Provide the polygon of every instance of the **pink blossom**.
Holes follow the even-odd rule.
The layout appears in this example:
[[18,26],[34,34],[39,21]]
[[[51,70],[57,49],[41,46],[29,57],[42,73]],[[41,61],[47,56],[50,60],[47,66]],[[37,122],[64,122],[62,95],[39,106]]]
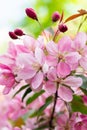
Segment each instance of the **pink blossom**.
[[85,105],[87,106],[87,96],[85,95],[83,95],[83,98],[82,98]]
[[24,48],[26,48],[28,52],[35,52],[35,48],[38,47],[42,49],[46,48],[45,47],[45,40],[43,36],[39,36],[36,41],[32,36],[26,36],[23,38]]
[[47,61],[49,65],[54,65],[55,67],[58,63],[59,62],[64,62],[63,69],[64,67],[66,71],[66,65],[68,69],[68,73],[70,73],[73,68],[74,65],[75,67],[75,63],[77,65],[80,58],[81,58],[78,52],[72,52],[72,47],[71,46],[73,42],[70,38],[71,37],[65,36],[67,37],[63,37],[63,38],[59,40],[58,44],[57,44],[52,41],[48,43],[47,42],[46,48],[48,53],[47,60]]
[[26,109],[24,103],[21,103],[23,102],[19,99],[21,98],[16,97],[10,101],[8,105],[7,112],[6,110],[6,114],[8,118],[8,119],[15,120],[22,116],[23,115],[27,112],[27,107]]
[[65,101],[69,102],[72,101],[73,97],[73,95],[72,97],[73,93],[72,90],[64,86],[61,86],[60,84],[58,91],[58,96]]
[[75,124],[75,130],[79,130],[77,129],[82,130],[87,130],[87,120],[83,120],[82,122],[79,122]]
[[8,53],[9,54],[14,57],[12,58],[15,58],[19,53],[28,52],[28,49],[22,44],[24,43],[20,44],[16,44],[12,42],[9,42]]
[[79,61],[80,64],[83,69],[87,70],[87,48],[86,44],[87,40],[87,35],[85,33],[81,32],[77,34],[72,45],[73,50],[77,52],[81,55],[81,57]]
[[14,128],[12,129],[14,130],[22,130],[20,128],[16,127]]
[[10,93],[8,92],[11,90],[15,83],[15,76],[14,75],[8,66],[1,64],[0,65],[0,70],[1,68],[0,77],[0,84],[5,86],[5,87],[3,91],[4,94]]
[[69,119],[69,118],[66,114],[62,114],[58,116],[57,123],[58,126],[54,129],[57,130],[67,130],[65,129],[69,130],[67,129],[73,130],[71,129],[70,129],[70,125],[68,121]]
[[27,80],[31,79],[31,82],[30,80],[33,89],[39,89],[39,88],[43,82],[43,78],[44,74],[48,71],[48,67],[45,61],[45,56],[43,50],[41,50],[41,49],[37,47],[35,50],[35,57],[34,55],[29,53],[30,54],[26,53],[23,53],[17,57],[16,62],[17,66],[19,69],[17,73],[17,79],[20,79]]
[[45,90],[50,93],[51,93],[51,94],[56,92],[58,86],[58,96],[62,98],[63,100],[68,102],[72,101],[73,97],[73,91],[71,91],[75,88],[79,88],[82,84],[82,79],[80,77],[70,76],[67,77],[63,79],[62,78],[58,76],[56,69],[53,68],[49,69],[49,71],[47,75],[48,82],[47,80],[45,83]]
[[58,77],[64,78],[65,77],[69,75],[71,71],[70,67],[67,63],[63,62],[59,62],[57,66],[57,73]]

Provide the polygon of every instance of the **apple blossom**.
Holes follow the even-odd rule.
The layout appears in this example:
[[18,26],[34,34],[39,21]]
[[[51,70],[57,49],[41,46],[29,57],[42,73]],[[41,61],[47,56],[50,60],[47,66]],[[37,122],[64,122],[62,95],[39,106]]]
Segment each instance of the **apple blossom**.
[[[45,31],[45,35],[40,35],[37,39],[32,36],[27,35],[23,33],[22,29],[15,29],[14,32],[9,32],[9,36],[16,42],[9,42],[9,46],[7,52],[3,55],[0,56],[0,85],[4,86],[3,94],[7,94],[12,92],[14,98],[10,100],[6,100],[6,106],[3,106],[3,102],[0,106],[0,129],[13,130],[37,130],[41,129],[48,130],[86,130],[87,128],[87,74],[86,76],[87,70],[87,33],[79,32],[73,39],[68,35],[61,36],[57,39],[56,39],[60,32],[66,32],[68,29],[66,22],[75,18],[72,16],[65,20],[65,22],[63,20],[63,13],[60,18],[60,13],[55,12],[52,17],[52,19],[54,22],[60,19],[57,29],[56,34],[54,30],[54,35]],[[31,8],[27,8],[25,11],[27,16],[35,20],[40,24],[36,12]],[[76,13],[75,17],[87,14],[86,10],[80,10],[78,16]],[[22,36],[20,40],[19,36]],[[4,114],[1,112],[4,111]]]

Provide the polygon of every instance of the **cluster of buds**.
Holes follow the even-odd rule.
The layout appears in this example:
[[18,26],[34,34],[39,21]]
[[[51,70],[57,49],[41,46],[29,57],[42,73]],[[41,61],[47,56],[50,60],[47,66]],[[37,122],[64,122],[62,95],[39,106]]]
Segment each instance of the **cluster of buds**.
[[[68,27],[63,23],[61,23],[59,22],[58,29],[59,31],[63,33],[67,31],[68,29]],[[59,21],[60,20],[61,18],[61,14],[60,16],[59,12],[54,12],[52,16],[52,21],[55,22]]]
[[[38,22],[39,22],[38,17],[35,11],[36,10],[34,10],[31,8],[26,8],[26,10],[25,11],[27,16],[32,19],[37,21]],[[21,36],[25,35],[21,29],[15,29],[14,32],[10,31],[9,34],[9,36],[13,39],[18,39],[19,37],[17,36]],[[68,29],[68,27],[64,24],[60,22],[58,26],[58,31],[62,32],[63,33],[67,31]],[[52,21],[55,22],[59,21],[61,18],[61,14],[60,16],[59,11],[58,13],[57,11],[53,13],[52,17]],[[61,21],[62,21],[62,20],[61,19]]]
[[17,36],[21,36],[25,35],[21,29],[15,29],[12,33],[12,31],[9,32],[9,36],[13,39],[18,39],[19,37]]

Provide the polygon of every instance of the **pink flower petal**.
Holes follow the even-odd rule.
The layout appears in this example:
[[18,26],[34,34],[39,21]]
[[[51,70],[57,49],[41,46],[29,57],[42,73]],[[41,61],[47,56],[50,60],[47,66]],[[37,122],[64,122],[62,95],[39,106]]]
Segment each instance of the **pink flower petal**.
[[3,93],[5,94],[9,93],[9,92],[15,83],[15,78],[13,74],[9,72],[4,72],[0,74],[0,85],[4,85],[5,87]]
[[56,86],[57,88],[56,83],[49,81],[47,81],[45,85],[45,89],[47,92],[52,94],[56,92]]
[[10,53],[14,58],[17,54],[16,46],[13,42],[9,42],[9,44],[8,53]]
[[64,79],[63,83],[71,87],[80,87],[82,84],[82,79],[80,77],[70,76],[68,77],[65,79]]
[[33,37],[29,36],[25,36],[23,40],[24,46],[30,51],[34,51],[35,49],[36,44],[35,43],[36,41]]
[[87,40],[87,36],[86,33],[81,32],[79,33],[78,33],[74,41],[74,45],[72,46],[76,49],[79,49],[84,48]]
[[65,56],[66,60],[67,63],[72,64],[78,63],[78,61],[81,57],[78,52],[71,52],[69,53]]
[[39,86],[42,84],[43,80],[43,74],[40,70],[34,77],[32,80],[31,84],[33,89],[38,90]]
[[8,87],[6,85],[3,91],[4,96],[5,95],[9,93],[11,89],[11,87]]
[[14,58],[10,55],[4,55],[0,56],[0,63],[5,65],[10,66],[14,64],[15,60],[15,58]]
[[48,55],[46,58],[46,63],[50,66],[56,66],[58,62],[58,58],[54,57],[55,56]]
[[48,72],[49,68],[48,64],[45,62],[42,67],[42,70],[44,74]]
[[58,53],[58,49],[57,44],[52,41],[51,40],[48,44],[47,42],[46,48],[48,52],[51,56],[55,56],[56,57]]
[[81,130],[87,130],[87,119],[82,121],[82,126]]
[[28,66],[29,67],[24,67],[24,68],[19,70],[19,72],[17,72],[17,78],[15,79],[20,80],[20,79],[25,80],[30,79],[34,77],[36,73],[36,72],[33,68]]
[[64,128],[65,127],[68,120],[68,116],[65,114],[60,114],[58,117],[57,124],[58,122],[58,126],[61,126],[59,127]]
[[34,64],[35,61],[36,63],[36,60],[34,56],[30,53],[21,53],[21,55],[20,53],[16,59],[16,62],[17,66],[21,67],[22,66],[28,66]]
[[60,52],[67,52],[71,51],[71,47],[72,41],[70,38],[71,37],[66,36],[64,37],[63,38],[59,40],[58,44],[58,48]]
[[4,69],[5,70],[10,71],[10,69],[7,65],[0,63],[0,69]]
[[[79,121],[78,123],[76,123],[74,127],[75,127],[75,130],[82,130],[81,127],[81,125]],[[83,128],[83,130],[84,130],[84,129]]]
[[58,76],[63,78],[64,77],[65,77],[70,74],[71,70],[69,65],[67,63],[63,62],[59,62],[59,64],[57,66],[57,72]]
[[64,111],[65,109],[65,102],[59,98],[58,98],[55,111],[58,113],[61,111]]
[[43,50],[37,47],[35,50],[35,58],[36,58],[38,63],[41,64],[43,64],[45,59],[45,56]]
[[58,96],[62,99],[67,102],[71,102],[73,98],[72,94],[73,96],[73,94],[71,90],[71,89],[68,88],[64,86],[59,86],[58,91]]
[[53,68],[48,70],[50,71],[47,73],[47,77],[50,81],[54,81],[57,80],[57,76],[56,69]]
[[83,69],[86,70],[87,70],[87,57],[82,57],[80,60],[80,64]]

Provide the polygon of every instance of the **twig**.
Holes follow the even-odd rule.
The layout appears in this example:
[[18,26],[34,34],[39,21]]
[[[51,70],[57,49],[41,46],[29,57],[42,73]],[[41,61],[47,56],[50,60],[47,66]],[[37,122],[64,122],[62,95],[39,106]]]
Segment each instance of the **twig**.
[[57,93],[58,88],[57,88],[54,99],[54,103],[53,108],[50,119],[49,124],[49,130],[52,130],[53,126],[53,121],[55,110],[56,105],[57,101],[58,93],[57,95],[58,91]]
[[87,15],[82,21],[79,26],[77,32],[77,34],[80,30],[80,29],[85,21],[86,21],[87,17]]
[[55,33],[54,38],[53,36],[53,40],[54,42],[56,38],[59,33],[59,31],[58,29]]

